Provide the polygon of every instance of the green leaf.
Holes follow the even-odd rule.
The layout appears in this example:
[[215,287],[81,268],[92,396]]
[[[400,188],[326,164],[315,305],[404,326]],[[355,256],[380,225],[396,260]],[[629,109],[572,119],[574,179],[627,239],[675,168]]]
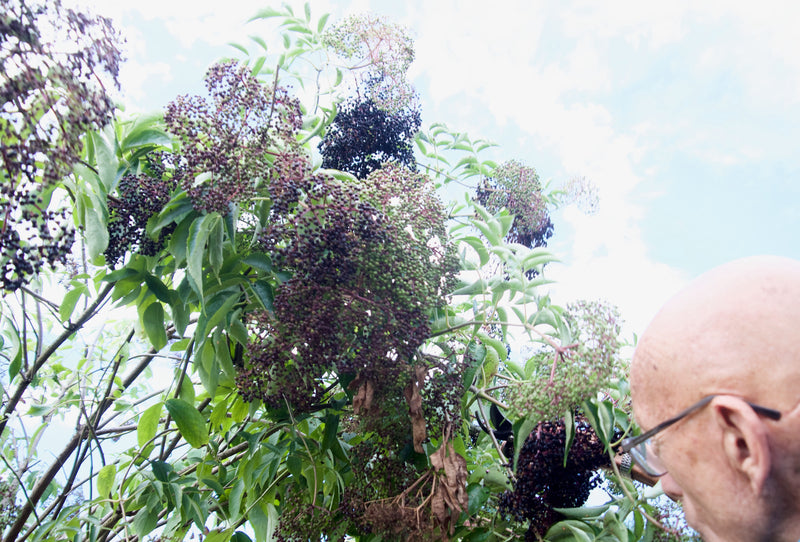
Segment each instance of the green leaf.
[[157,526],[159,515],[158,511],[147,508],[140,509],[133,522],[133,528],[140,540],[141,540]]
[[[249,519],[255,533],[257,542],[266,542],[273,539],[274,533],[278,520],[278,514],[275,506],[271,503],[263,503],[258,503],[250,510]],[[262,509],[265,505],[267,510]]]
[[326,13],[321,16],[318,22],[317,29],[317,33],[322,33],[323,30],[326,24],[330,14]]
[[215,220],[212,225],[208,243],[209,261],[215,275],[218,276],[223,262],[223,248],[224,236],[222,220]]
[[171,310],[173,322],[178,335],[183,335],[189,322],[190,315],[185,303],[181,301],[180,296],[176,296],[175,302],[171,304]]
[[552,508],[556,511],[569,518],[575,518],[579,519],[584,518],[595,518],[599,517],[609,509],[612,503],[608,503],[600,506],[586,506],[575,508]]
[[138,446],[142,448],[155,437],[158,425],[161,415],[163,407],[163,403],[159,402],[145,410],[139,419],[137,427],[137,438]]
[[166,331],[164,323],[164,312],[163,307],[160,302],[154,302],[145,309],[142,319],[146,335],[155,349],[159,350],[165,346],[167,342]]
[[187,241],[187,258],[189,275],[192,279],[197,293],[199,297],[203,297],[203,263],[206,245],[208,239],[215,221],[218,221],[220,217],[217,213],[212,213],[201,217],[197,217],[191,224]]
[[270,312],[274,312],[273,301],[274,303],[274,291],[271,285],[267,282],[263,280],[259,280],[252,283],[252,288],[264,308]]
[[156,297],[161,302],[169,304],[172,302],[172,296],[169,289],[158,277],[145,272],[144,275],[144,281],[149,289]]
[[231,529],[227,529],[222,531],[214,530],[208,533],[204,538],[203,542],[228,542],[231,538]]
[[249,52],[248,52],[247,48],[240,44],[233,42],[228,42],[228,45],[233,47],[240,51],[246,55],[249,56]]
[[134,129],[123,139],[122,146],[124,149],[128,149],[139,146],[148,145],[171,147],[172,143],[172,139],[165,131],[155,128],[150,128],[145,125]]
[[482,278],[480,278],[474,282],[470,284],[463,284],[451,293],[451,295],[475,295],[483,293],[487,289],[488,285],[486,281]]
[[565,520],[557,523],[550,528],[544,538],[549,541],[593,542],[595,538],[590,526],[577,520]]
[[207,444],[209,439],[208,432],[205,420],[198,410],[191,404],[181,399],[173,398],[166,401],[165,405],[169,413],[174,420],[181,434],[192,447],[199,448]]
[[481,231],[481,232],[493,246],[497,246],[501,244],[502,237],[499,235],[499,231],[495,231],[495,228],[492,228],[489,224],[475,220],[469,220],[475,227]]
[[468,244],[475,250],[479,257],[480,265],[483,266],[487,264],[490,257],[489,252],[483,242],[480,238],[469,236],[459,240]]
[[224,334],[217,330],[214,336],[214,345],[216,357],[219,363],[219,366],[225,375],[232,379],[236,379],[236,371],[232,361],[229,344]]
[[108,220],[107,211],[104,204],[98,200],[96,196],[89,197],[84,194],[83,197],[85,202],[89,200],[84,217],[84,221],[86,245],[89,259],[93,260],[105,251],[109,242]]
[[116,187],[117,173],[119,166],[119,162],[116,154],[114,128],[110,123],[102,132],[93,132],[90,136],[94,145],[96,158],[96,165],[100,179],[106,194],[111,193]]
[[260,56],[256,61],[252,68],[251,69],[251,73],[255,76],[257,76],[260,72],[266,60],[266,56]]
[[479,484],[470,484],[467,489],[468,501],[468,509],[471,516],[479,512],[486,502],[491,494],[491,491],[486,487]]
[[96,483],[98,493],[102,498],[106,498],[109,496],[114,485],[116,472],[116,465],[110,464],[102,467],[98,473]]
[[5,320],[9,331],[4,335],[10,341],[10,351],[7,355],[8,359],[10,360],[8,369],[9,377],[9,384],[18,375],[21,368],[22,354],[21,342],[16,327],[10,319],[6,316]]
[[567,410],[564,415],[565,433],[565,447],[563,461],[563,465],[566,469],[569,451],[574,440],[575,434],[575,429],[574,416],[572,410]]
[[194,210],[191,200],[185,192],[180,192],[156,215],[155,215],[148,220],[147,229],[148,234],[154,237],[158,236],[163,228],[168,225],[174,223],[180,223],[183,218]]
[[513,465],[517,466],[520,451],[523,445],[537,424],[537,421],[529,417],[527,417],[521,420],[517,420],[513,425],[512,428],[514,436],[514,456]]
[[284,16],[284,13],[277,10],[273,8],[264,8],[260,10],[252,17],[247,22],[251,22],[258,19],[265,19],[267,18]]
[[250,39],[257,43],[259,45],[263,48],[265,52],[269,49],[268,48],[266,41],[261,37],[256,35],[249,35]]
[[59,316],[62,322],[68,321],[72,314],[77,303],[80,298],[86,291],[86,287],[82,284],[76,287],[65,294],[59,309]]
[[230,492],[229,499],[229,513],[232,520],[238,519],[240,514],[241,504],[245,486],[244,481],[239,477]]
[[272,263],[271,258],[267,254],[259,252],[255,252],[248,255],[242,259],[243,263],[252,267],[260,271],[266,272],[268,273],[272,271]]

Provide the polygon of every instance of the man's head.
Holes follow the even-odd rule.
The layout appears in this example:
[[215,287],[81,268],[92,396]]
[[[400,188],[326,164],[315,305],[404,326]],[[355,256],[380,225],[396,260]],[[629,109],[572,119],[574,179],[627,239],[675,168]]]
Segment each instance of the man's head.
[[[684,503],[687,520],[710,542],[716,540],[779,540],[784,533],[793,542],[800,538],[800,354],[800,262],[776,257],[755,257],[732,262],[703,275],[667,303],[655,317],[639,342],[630,370],[634,413],[640,426],[647,431],[709,395],[717,395],[705,405],[653,437],[653,447],[668,473],[662,477],[662,487],[670,496]],[[782,412],[778,422],[760,414],[748,402]]]

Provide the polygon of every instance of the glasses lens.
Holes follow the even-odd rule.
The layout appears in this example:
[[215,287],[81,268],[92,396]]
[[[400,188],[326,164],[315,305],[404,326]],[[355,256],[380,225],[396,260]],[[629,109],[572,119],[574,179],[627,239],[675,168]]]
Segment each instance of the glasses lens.
[[656,477],[663,476],[668,471],[655,453],[653,452],[650,439],[630,449],[630,453],[635,461],[648,475]]

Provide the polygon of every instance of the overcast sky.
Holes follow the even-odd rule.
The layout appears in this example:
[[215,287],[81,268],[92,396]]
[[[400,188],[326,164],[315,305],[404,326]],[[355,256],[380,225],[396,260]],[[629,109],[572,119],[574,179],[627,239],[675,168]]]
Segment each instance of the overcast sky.
[[[800,133],[800,3],[792,1],[582,1],[356,0],[352,2],[311,1],[313,16],[331,11],[331,22],[349,13],[377,12],[407,26],[416,40],[416,57],[411,76],[421,96],[424,123],[445,122],[452,128],[500,143],[499,160],[516,159],[536,168],[542,178],[558,184],[574,176],[585,176],[599,186],[600,213],[587,217],[572,206],[557,213],[551,248],[564,260],[549,271],[559,279],[558,298],[604,298],[619,304],[632,331],[640,332],[661,303],[687,280],[718,264],[745,255],[768,253],[800,258],[800,154],[797,149]],[[236,53],[226,42],[244,40],[260,28],[246,22],[266,1],[140,0],[133,2],[94,0],[95,10],[113,17],[128,39],[123,78],[125,101],[132,110],[159,109],[179,93],[198,92],[205,69],[219,57]]]

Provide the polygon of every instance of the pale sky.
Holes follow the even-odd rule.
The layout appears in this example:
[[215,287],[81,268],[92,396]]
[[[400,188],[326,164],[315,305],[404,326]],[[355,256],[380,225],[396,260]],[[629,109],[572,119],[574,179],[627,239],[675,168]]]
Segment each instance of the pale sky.
[[[578,174],[594,181],[600,192],[600,213],[587,217],[571,206],[555,214],[555,234],[549,245],[563,261],[550,267],[549,274],[560,281],[553,296],[562,303],[578,297],[607,299],[619,305],[631,331],[640,333],[662,302],[688,279],[716,265],[741,256],[768,253],[800,258],[800,154],[796,151],[800,134],[800,3],[792,1],[585,1],[355,0],[351,2],[311,1],[313,17],[332,11],[331,23],[346,14],[373,11],[407,26],[416,40],[416,59],[410,76],[421,96],[423,125],[438,122],[500,144],[496,160],[516,159],[536,168],[541,178],[559,184]],[[127,58],[122,77],[130,110],[158,110],[179,93],[200,93],[204,70],[219,57],[237,55],[227,41],[247,42],[247,34],[266,32],[264,25],[244,23],[260,8],[272,5],[262,1],[144,0],[127,3],[94,0],[95,10],[112,17],[128,37]]]

